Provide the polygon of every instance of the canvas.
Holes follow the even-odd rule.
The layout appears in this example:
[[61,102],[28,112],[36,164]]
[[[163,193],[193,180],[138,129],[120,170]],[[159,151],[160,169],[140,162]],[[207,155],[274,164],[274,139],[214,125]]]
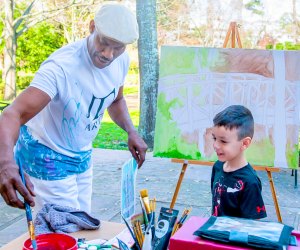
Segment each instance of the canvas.
[[174,46],[163,46],[161,50],[160,71],[160,77],[158,87],[156,122],[154,144],[154,155],[162,157],[210,161],[217,161],[213,148],[213,140],[211,134],[214,116],[228,106],[235,104],[241,104],[250,109],[253,115],[255,124],[255,132],[251,146],[246,150],[247,160],[254,165],[297,169],[299,157],[298,149],[299,131],[300,83],[300,51],[285,51],[238,49],[226,49]]

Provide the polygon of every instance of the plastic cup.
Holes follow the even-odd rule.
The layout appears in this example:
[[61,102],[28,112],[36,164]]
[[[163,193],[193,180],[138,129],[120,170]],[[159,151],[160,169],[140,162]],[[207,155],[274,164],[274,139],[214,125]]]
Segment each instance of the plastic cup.
[[[77,250],[78,248],[76,239],[71,236],[66,234],[54,233],[50,233],[46,234],[41,234],[37,236],[36,237],[37,246],[38,250]],[[32,244],[30,239],[28,239],[24,242],[23,249],[24,250],[33,250]]]

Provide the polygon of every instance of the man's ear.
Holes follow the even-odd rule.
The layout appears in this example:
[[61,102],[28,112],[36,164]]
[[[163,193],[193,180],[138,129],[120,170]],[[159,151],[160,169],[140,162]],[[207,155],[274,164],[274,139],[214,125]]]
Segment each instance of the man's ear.
[[89,29],[90,33],[93,33],[95,29],[95,24],[94,20],[91,20],[89,25]]
[[243,150],[247,149],[250,145],[252,140],[251,137],[244,137],[246,138],[242,139],[242,150]]

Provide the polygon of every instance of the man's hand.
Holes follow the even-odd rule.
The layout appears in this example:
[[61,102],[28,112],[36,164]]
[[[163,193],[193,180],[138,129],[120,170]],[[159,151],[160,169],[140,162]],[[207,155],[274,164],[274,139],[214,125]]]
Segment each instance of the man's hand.
[[15,163],[11,162],[0,163],[0,192],[7,205],[14,207],[17,207],[23,209],[25,204],[18,198],[16,190],[22,195],[27,203],[32,207],[35,205],[34,201],[33,196],[35,196],[33,184],[31,182],[28,175],[24,173],[26,184],[26,188],[22,182],[21,177],[19,173],[19,167]]
[[136,131],[133,131],[128,133],[128,146],[129,150],[134,158],[137,162],[138,164],[138,168],[140,168],[145,160],[145,155],[148,147],[147,146],[143,139],[140,137]]

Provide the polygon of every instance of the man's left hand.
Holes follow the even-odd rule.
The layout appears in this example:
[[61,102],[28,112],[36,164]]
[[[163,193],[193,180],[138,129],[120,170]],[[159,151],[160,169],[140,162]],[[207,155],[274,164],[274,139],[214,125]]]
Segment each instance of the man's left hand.
[[128,133],[128,146],[129,150],[134,158],[137,162],[138,164],[138,168],[140,168],[145,160],[145,155],[148,147],[147,146],[143,139],[141,138],[137,132],[138,131],[133,131]]

